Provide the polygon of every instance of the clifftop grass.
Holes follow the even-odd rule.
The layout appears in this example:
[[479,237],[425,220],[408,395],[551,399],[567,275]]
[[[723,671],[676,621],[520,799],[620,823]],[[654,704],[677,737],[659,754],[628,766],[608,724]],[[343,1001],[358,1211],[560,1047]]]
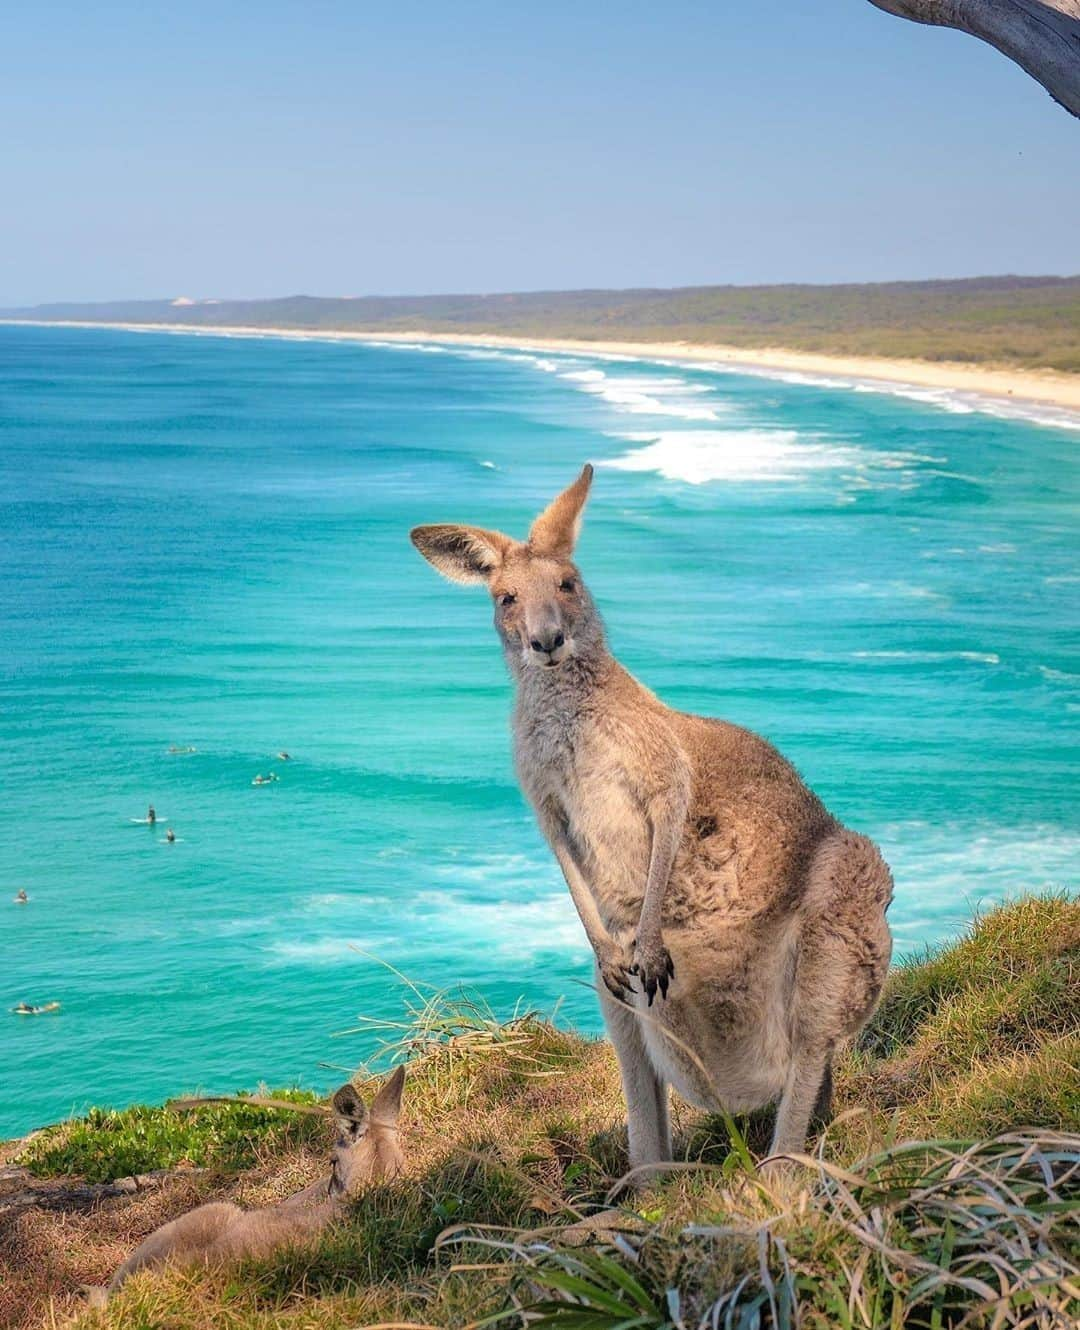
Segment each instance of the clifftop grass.
[[838,1061],[836,1120],[814,1148],[814,1166],[787,1184],[763,1179],[747,1153],[767,1138],[767,1115],[725,1124],[675,1104],[674,1121],[683,1168],[622,1204],[580,1245],[626,1165],[618,1076],[610,1049],[528,1015],[504,1027],[446,1001],[424,1004],[405,1038],[413,1053],[406,1095],[407,1176],[359,1200],[348,1221],[312,1245],[238,1268],[140,1275],[103,1311],[82,1311],[75,1286],[104,1283],[131,1246],[157,1224],[212,1196],[266,1204],[322,1172],[327,1154],[324,1123],[245,1105],[203,1108],[190,1117],[146,1109],[62,1126],[31,1141],[23,1155],[35,1172],[77,1168],[99,1177],[130,1171],[132,1134],[142,1131],[139,1163],[152,1167],[197,1154],[206,1172],[181,1174],[166,1187],[86,1216],[28,1212],[0,1233],[0,1323],[26,1328],[81,1313],[80,1325],[105,1328],[226,1326],[238,1330],[340,1330],[385,1322],[457,1328],[495,1316],[501,1324],[611,1330],[616,1327],[919,1326],[1074,1326],[1080,1311],[1080,903],[1056,898],[1022,901],[982,917],[963,941],[894,972],[881,1007],[861,1041]]

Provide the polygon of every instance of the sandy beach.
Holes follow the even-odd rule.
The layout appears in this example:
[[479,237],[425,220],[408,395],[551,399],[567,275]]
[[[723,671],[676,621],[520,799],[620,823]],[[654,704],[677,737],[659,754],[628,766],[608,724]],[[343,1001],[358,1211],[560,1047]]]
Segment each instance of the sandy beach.
[[956,362],[933,362],[920,360],[846,356],[806,352],[781,347],[741,348],[721,344],[672,342],[610,341],[520,337],[494,334],[433,332],[421,328],[405,331],[345,331],[290,327],[210,326],[195,324],[152,324],[46,320],[2,320],[43,326],[112,327],[135,331],[166,331],[215,335],[278,337],[293,339],[388,342],[424,342],[478,347],[582,353],[698,363],[762,373],[797,373],[811,378],[859,380],[956,391],[988,398],[1044,405],[1080,413],[1080,376],[1050,370],[977,366]]

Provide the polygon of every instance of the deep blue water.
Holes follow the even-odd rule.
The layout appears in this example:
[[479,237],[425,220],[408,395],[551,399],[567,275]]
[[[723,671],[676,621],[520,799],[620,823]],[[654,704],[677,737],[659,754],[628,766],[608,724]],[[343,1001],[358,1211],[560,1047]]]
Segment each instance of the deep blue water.
[[[0,1134],[19,1132],[85,1106],[284,1082],[325,1085],[373,1051],[371,1035],[345,1034],[358,1015],[399,1016],[405,990],[376,957],[432,985],[469,984],[505,1012],[518,1000],[597,1028],[589,955],[566,892],[513,782],[507,728],[509,691],[484,592],[447,585],[412,551],[406,532],[417,521],[464,520],[523,533],[532,515],[590,459],[599,465],[579,556],[622,661],[672,704],[724,716],[762,731],[793,759],[840,817],[880,840],[898,881],[892,919],[900,955],[958,932],[980,903],[1070,884],[1080,833],[1076,811],[1078,430],[983,412],[955,394],[884,392],[625,360],[86,329],[0,327]],[[62,1001],[54,1017],[8,1016],[15,1001]],[[152,801],[163,818],[156,829],[132,823]],[[280,780],[257,789],[251,778],[273,768]]]

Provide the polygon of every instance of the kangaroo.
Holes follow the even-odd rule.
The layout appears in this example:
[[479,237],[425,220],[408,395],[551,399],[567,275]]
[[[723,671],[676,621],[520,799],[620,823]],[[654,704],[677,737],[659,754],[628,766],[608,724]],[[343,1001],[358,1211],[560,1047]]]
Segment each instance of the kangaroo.
[[392,1179],[401,1171],[404,1156],[397,1136],[405,1069],[400,1066],[379,1089],[369,1112],[352,1084],[341,1086],[332,1099],[337,1134],[331,1153],[330,1179],[320,1179],[273,1206],[247,1211],[227,1202],[210,1202],[162,1226],[149,1236],[118,1269],[106,1291],[112,1294],[136,1271],[167,1264],[214,1265],[252,1256],[258,1257],[316,1235],[341,1216],[351,1198],[366,1184]]
[[885,912],[892,895],[891,875],[873,842],[838,824],[781,754],[762,738],[734,724],[671,710],[618,663],[608,649],[600,616],[572,559],[593,471],[588,467],[534,522],[524,543],[496,531],[449,524],[419,526],[410,533],[414,546],[442,574],[455,582],[486,584],[493,598],[495,624],[516,689],[513,735],[517,776],[560,867],[595,956],[602,1013],[618,1059],[627,1107],[631,1169],[644,1174],[672,1158],[667,1086],[706,1111],[746,1111],[779,1101],[771,1154],[803,1150],[813,1113],[828,1114],[833,1049],[867,1021],[879,997],[892,950]]

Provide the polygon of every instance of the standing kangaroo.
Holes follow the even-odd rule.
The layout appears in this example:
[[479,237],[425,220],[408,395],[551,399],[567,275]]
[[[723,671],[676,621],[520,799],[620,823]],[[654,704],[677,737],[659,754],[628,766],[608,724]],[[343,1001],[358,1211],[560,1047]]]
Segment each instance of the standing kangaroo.
[[155,1230],[119,1268],[109,1284],[110,1294],[136,1271],[169,1263],[214,1265],[243,1258],[265,1256],[277,1248],[300,1242],[317,1234],[342,1215],[351,1197],[366,1184],[392,1179],[402,1170],[403,1154],[397,1137],[405,1070],[400,1066],[380,1089],[368,1111],[352,1084],[343,1085],[332,1099],[337,1134],[331,1154],[330,1179],[321,1179],[273,1206],[247,1211],[225,1201],[205,1204]]
[[873,842],[840,826],[771,744],[734,724],[671,710],[626,671],[609,652],[598,612],[571,560],[593,474],[591,466],[536,519],[524,543],[496,531],[458,525],[422,525],[410,533],[415,546],[446,578],[463,583],[486,583],[494,599],[495,623],[517,691],[512,730],[518,776],[565,878],[596,959],[603,1016],[617,1054],[628,1111],[630,1166],[638,1170],[671,1159],[667,1085],[704,1110],[746,1111],[779,1100],[772,1154],[802,1150],[814,1111],[828,1113],[833,1049],[866,1022],[879,997],[892,950],[885,912],[891,897],[891,875]]

